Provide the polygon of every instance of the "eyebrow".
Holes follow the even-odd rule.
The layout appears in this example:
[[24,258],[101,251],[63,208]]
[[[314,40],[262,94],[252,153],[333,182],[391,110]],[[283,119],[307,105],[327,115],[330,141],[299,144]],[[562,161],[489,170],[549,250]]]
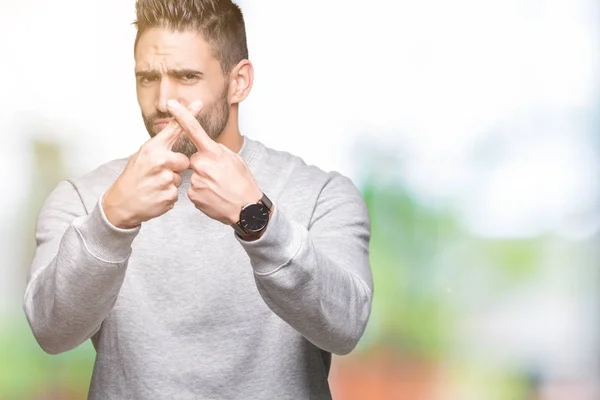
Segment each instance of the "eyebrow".
[[[167,74],[172,76],[176,76],[195,75],[202,76],[203,72],[193,69],[183,68],[181,69],[168,69]],[[156,77],[161,75],[157,70],[143,70],[141,71],[136,71],[135,74],[136,77]]]

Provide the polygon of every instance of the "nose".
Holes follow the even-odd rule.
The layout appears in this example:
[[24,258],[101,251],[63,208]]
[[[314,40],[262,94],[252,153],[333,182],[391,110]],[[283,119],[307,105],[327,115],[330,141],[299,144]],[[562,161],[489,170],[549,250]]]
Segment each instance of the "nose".
[[162,77],[159,88],[159,94],[156,105],[156,109],[161,112],[168,112],[167,107],[167,101],[170,99],[178,99],[175,92],[175,88],[170,81],[168,77]]

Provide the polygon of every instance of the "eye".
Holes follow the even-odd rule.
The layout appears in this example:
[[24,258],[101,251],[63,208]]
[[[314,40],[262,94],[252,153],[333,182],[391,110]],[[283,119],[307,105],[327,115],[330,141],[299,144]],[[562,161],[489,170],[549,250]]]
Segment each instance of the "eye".
[[146,76],[144,77],[140,77],[140,83],[145,84],[146,84],[157,81],[158,79],[158,77],[152,76]]
[[182,80],[186,82],[195,82],[198,78],[198,76],[194,74],[187,74],[182,76]]

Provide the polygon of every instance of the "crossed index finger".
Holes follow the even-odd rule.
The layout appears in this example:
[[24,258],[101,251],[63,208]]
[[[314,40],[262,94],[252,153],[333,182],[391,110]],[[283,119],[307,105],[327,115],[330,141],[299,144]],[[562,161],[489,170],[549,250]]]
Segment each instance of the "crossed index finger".
[[176,100],[168,100],[167,105],[169,111],[174,117],[182,128],[188,135],[198,150],[211,151],[215,148],[216,144],[209,136],[192,113],[191,113]]
[[[172,147],[183,132],[182,128],[176,119],[172,119],[153,139],[153,141],[161,143],[168,149],[171,149]],[[188,106],[190,113],[198,114],[201,108],[201,103],[195,102]]]

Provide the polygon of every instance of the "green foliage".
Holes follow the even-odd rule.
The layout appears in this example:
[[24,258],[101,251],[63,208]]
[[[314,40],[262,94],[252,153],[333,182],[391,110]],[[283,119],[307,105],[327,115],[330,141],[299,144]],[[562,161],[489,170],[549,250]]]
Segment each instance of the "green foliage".
[[45,353],[36,342],[26,322],[21,318],[16,318],[4,323],[0,328],[0,357],[2,361],[0,365],[0,398],[4,400],[20,400],[30,398],[35,393],[70,393],[73,399],[83,399],[87,393],[91,376],[95,354],[93,347],[89,341],[76,349],[59,355],[50,355]]
[[438,272],[438,254],[441,245],[447,242],[457,230],[455,223],[450,214],[423,207],[406,191],[400,185],[384,187],[369,184],[362,190],[371,217],[371,265],[373,273],[375,290],[370,329],[366,336],[373,346],[383,343],[391,344],[401,348],[406,352],[414,352],[429,357],[439,356],[449,338],[448,328],[452,314],[443,304],[443,295],[434,283]]
[[547,244],[543,239],[493,239],[474,237],[459,224],[452,210],[428,206],[402,186],[401,182],[388,185],[377,185],[375,179],[368,179],[362,191],[369,210],[371,221],[371,264],[374,280],[374,295],[371,319],[361,347],[365,348],[383,345],[391,345],[403,351],[431,359],[442,357],[451,344],[455,327],[461,318],[460,301],[481,295],[498,296],[501,290],[509,290],[528,283],[539,271]]
[[539,266],[542,262],[544,242],[543,239],[535,238],[533,239],[501,239],[482,241],[479,243],[478,248],[482,257],[493,262],[495,267],[503,271],[506,276],[515,284],[521,281],[525,281],[529,278],[535,277],[535,273],[539,270]]

